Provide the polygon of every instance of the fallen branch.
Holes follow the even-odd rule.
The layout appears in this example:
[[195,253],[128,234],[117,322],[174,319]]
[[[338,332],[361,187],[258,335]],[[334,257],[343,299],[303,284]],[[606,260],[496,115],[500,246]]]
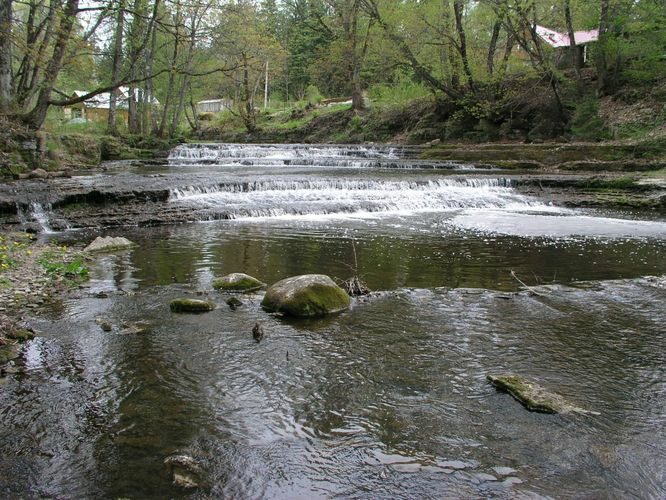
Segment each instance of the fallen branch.
[[521,280],[519,279],[515,273],[515,271],[511,270],[511,276],[521,284],[522,286],[535,295],[540,296],[545,296],[543,294],[539,293],[531,287],[526,284]]

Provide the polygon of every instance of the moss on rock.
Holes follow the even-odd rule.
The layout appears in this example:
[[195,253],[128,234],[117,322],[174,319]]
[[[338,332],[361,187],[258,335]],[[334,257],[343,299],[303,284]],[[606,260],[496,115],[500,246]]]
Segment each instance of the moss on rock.
[[170,306],[171,311],[177,313],[202,313],[211,311],[215,309],[215,304],[211,302],[197,299],[183,298],[179,298],[171,301]]
[[306,317],[321,316],[342,311],[349,307],[350,299],[346,292],[334,283],[330,277],[323,275],[303,275],[285,279],[280,281],[269,288],[261,304],[264,309],[270,312],[280,312],[296,317]]
[[242,292],[246,293],[258,290],[264,287],[266,284],[253,277],[243,273],[233,273],[213,281],[213,287],[214,289],[225,292]]

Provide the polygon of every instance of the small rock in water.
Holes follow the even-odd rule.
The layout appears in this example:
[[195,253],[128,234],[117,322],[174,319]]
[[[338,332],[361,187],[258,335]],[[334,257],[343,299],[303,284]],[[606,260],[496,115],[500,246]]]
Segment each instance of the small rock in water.
[[243,305],[242,301],[236,297],[231,297],[226,300],[226,304],[233,310]]
[[124,335],[137,335],[142,334],[149,333],[150,329],[150,325],[146,323],[138,322],[131,324],[122,324],[123,328],[120,333]]
[[214,280],[213,284],[213,288],[220,291],[233,292],[239,292],[248,293],[259,290],[265,286],[265,283],[253,277],[243,273],[233,273]]
[[134,246],[134,243],[123,237],[98,237],[83,250],[86,252],[99,252],[121,250]]
[[113,327],[111,323],[107,320],[102,318],[97,318],[95,321],[100,327],[103,331],[108,332],[112,331]]
[[264,335],[264,331],[262,326],[257,322],[253,328],[252,331],[253,336],[254,340],[258,343],[263,339]]
[[175,485],[187,489],[197,488],[201,486],[203,473],[200,465],[197,460],[187,455],[172,455],[164,460],[164,463],[167,467]]
[[215,304],[204,300],[183,298],[171,300],[170,308],[172,312],[181,313],[202,313],[211,311],[215,309]]

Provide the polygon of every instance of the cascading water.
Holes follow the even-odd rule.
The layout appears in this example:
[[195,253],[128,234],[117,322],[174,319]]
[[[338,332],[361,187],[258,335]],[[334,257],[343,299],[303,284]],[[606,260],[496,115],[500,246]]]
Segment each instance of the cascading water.
[[[515,192],[505,178],[446,178],[426,174],[428,170],[453,170],[474,167],[454,162],[425,162],[413,158],[421,151],[416,147],[305,145],[255,145],[193,144],[179,146],[172,151],[169,159],[171,167],[220,167],[233,176],[222,181],[171,187],[169,200],[172,204],[188,207],[197,213],[196,218],[205,220],[292,216],[336,216],[378,214],[404,214],[473,208],[530,209],[544,209],[543,204]],[[410,171],[404,175],[386,175],[398,168]]]
[[206,212],[208,218],[233,219],[243,217],[258,217],[296,215],[311,215],[341,216],[347,214],[407,214],[421,212],[435,212],[473,208],[552,210],[536,200],[518,194],[510,186],[510,182],[504,179],[468,179],[404,180],[344,179],[309,179],[279,180],[226,183],[209,186],[193,186],[172,189],[170,197],[171,202],[186,204]]
[[18,218],[22,224],[32,224],[36,223],[39,227],[40,232],[48,234],[56,232],[51,228],[50,217],[51,207],[49,206],[45,207],[42,203],[32,201],[27,209],[19,207],[17,210]]
[[451,161],[425,161],[417,159],[421,150],[416,147],[374,146],[300,145],[260,145],[214,144],[201,143],[181,145],[172,150],[169,156],[169,162],[171,166],[186,167],[214,166],[219,168],[241,166],[292,166],[356,168],[413,169],[434,169],[461,170],[490,167],[477,167],[473,165]]

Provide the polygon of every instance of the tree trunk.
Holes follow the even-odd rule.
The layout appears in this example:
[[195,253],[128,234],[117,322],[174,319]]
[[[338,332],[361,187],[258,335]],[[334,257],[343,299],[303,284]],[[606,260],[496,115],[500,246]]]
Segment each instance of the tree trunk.
[[12,0],[0,0],[0,113],[7,114],[11,108],[12,100],[12,86],[11,47]]
[[492,76],[494,72],[494,62],[495,54],[497,49],[497,45],[501,29],[501,25],[502,19],[498,17],[493,26],[492,34],[489,46],[486,65],[488,74],[490,76]]
[[[122,61],[122,50],[124,22],[124,7],[123,0],[118,0],[116,23],[114,38],[114,46],[111,82],[115,82],[119,80]],[[110,135],[117,135],[116,113],[117,105],[117,98],[119,93],[117,89],[109,93],[109,110],[108,115],[107,130]]]
[[599,34],[599,39],[597,45],[596,61],[598,84],[598,92],[601,96],[608,92],[609,86],[609,78],[607,60],[607,53],[610,22],[610,0],[601,0],[600,11]]
[[582,92],[581,67],[581,63],[576,43],[571,12],[570,0],[564,0],[564,11],[567,30],[570,42],[569,45],[572,61],[576,76],[578,92],[580,95]]
[[78,9],[78,4],[79,0],[67,0],[65,5],[52,54],[51,59],[45,71],[43,81],[34,108],[22,117],[23,121],[29,126],[35,129],[40,129],[45,120],[50,103],[51,93],[58,75],[63,65],[63,61],[71,35]]
[[452,18],[451,13],[452,8],[451,5],[450,0],[444,0],[442,5],[443,17],[444,44],[448,55],[448,60],[450,68],[450,76],[449,80],[452,88],[455,92],[458,92],[460,85],[460,60],[458,56],[458,50],[456,47],[452,36],[446,36],[450,32],[452,32],[455,23]]
[[453,6],[454,6],[455,23],[459,41],[459,50],[463,64],[463,69],[467,79],[470,90],[475,91],[475,87],[474,80],[472,75],[467,51],[466,36],[462,20],[463,16],[463,9],[464,9],[462,0],[454,0]]
[[252,133],[256,131],[256,117],[254,109],[254,105],[252,97],[253,93],[250,82],[249,73],[249,63],[246,54],[242,54],[243,66],[242,99],[241,116],[248,132]]
[[362,62],[361,56],[358,51],[358,31],[359,9],[359,4],[358,0],[354,0],[351,6],[350,18],[345,24],[347,33],[346,34],[348,42],[349,54],[351,66],[351,76],[350,80],[352,93],[352,109],[356,111],[364,110],[365,106],[362,90],[361,79],[360,74]]

